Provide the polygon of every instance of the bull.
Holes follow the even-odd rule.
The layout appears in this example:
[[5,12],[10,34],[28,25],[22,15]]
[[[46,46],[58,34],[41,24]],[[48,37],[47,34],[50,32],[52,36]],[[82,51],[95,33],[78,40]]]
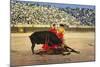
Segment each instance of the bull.
[[[39,31],[32,33],[29,37],[31,41],[32,44],[31,49],[33,54],[34,54],[34,50],[35,44],[39,45],[40,44],[45,44],[45,43],[49,45],[50,46],[54,45],[52,44],[58,44],[56,45],[61,46],[62,42],[62,40],[57,37],[57,35],[49,31]],[[64,51],[68,51],[69,48],[71,52],[79,53],[77,52],[79,51],[76,51],[73,49],[67,46],[64,46],[64,49],[63,49],[59,50],[62,52],[62,50]],[[70,54],[70,53],[69,52],[69,54]]]

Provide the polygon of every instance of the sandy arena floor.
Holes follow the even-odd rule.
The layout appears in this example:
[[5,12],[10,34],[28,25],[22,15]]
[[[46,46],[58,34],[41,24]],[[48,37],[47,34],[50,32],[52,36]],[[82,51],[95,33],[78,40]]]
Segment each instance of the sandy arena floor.
[[[95,50],[94,52],[95,48],[95,33],[93,32],[66,32],[65,35],[65,43],[72,48],[76,50],[80,51],[80,54],[73,53],[70,55],[62,56],[64,55],[42,55],[44,56],[36,55],[32,55],[31,49],[30,46],[31,48],[31,43],[28,37],[31,33],[11,33],[11,65],[29,65],[44,64],[59,63],[67,63],[74,62],[89,61],[94,61],[95,59]],[[40,49],[41,48],[41,44],[40,46],[36,46],[35,49],[36,50]]]

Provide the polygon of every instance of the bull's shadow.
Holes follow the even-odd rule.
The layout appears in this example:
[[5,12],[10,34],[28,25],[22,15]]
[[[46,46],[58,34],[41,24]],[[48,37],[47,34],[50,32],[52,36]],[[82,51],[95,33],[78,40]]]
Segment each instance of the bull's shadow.
[[50,49],[47,51],[40,51],[37,53],[34,54],[41,55],[61,55],[59,54],[64,55],[71,55],[69,54],[74,53],[79,54],[80,52],[73,49],[67,46],[63,46],[65,47],[61,47],[54,49]]
[[34,53],[34,48],[36,43],[37,45],[40,44],[49,44],[47,45],[52,46],[53,44],[57,44],[57,45],[61,47],[59,48],[50,50],[53,52],[49,53],[47,53],[51,51],[45,51],[47,52],[41,51],[37,54],[61,54],[65,55],[64,52],[69,52],[67,53],[68,55],[72,53],[70,52],[78,53],[79,55],[79,52],[69,47],[64,45],[62,48],[61,45],[63,44],[62,40],[57,37],[57,35],[49,31],[37,31],[39,32],[35,32],[31,34],[32,35],[28,37],[30,38],[32,44],[31,48],[33,55]]

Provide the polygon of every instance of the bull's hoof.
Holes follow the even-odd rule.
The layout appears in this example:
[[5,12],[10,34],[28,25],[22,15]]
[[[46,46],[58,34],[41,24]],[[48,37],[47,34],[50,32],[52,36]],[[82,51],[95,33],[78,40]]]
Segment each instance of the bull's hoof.
[[80,54],[80,51],[77,51],[77,54]]
[[78,54],[80,54],[80,51],[70,51]]
[[62,55],[70,55],[72,53],[70,52],[63,52]]
[[31,54],[34,55],[34,53]]

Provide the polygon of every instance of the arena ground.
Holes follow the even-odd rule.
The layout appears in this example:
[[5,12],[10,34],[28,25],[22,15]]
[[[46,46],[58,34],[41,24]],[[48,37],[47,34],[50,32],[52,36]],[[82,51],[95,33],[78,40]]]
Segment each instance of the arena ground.
[[[72,53],[69,55],[64,56],[62,55],[42,55],[44,56],[36,55],[32,55],[31,49],[30,46],[31,48],[31,43],[28,36],[32,34],[30,33],[11,33],[11,65],[15,66],[15,65],[19,66],[17,65],[29,65],[44,64],[59,63],[64,63],[77,62],[92,61],[96,60],[95,59],[95,33],[93,32],[66,32],[64,38],[66,44],[72,48],[78,51],[80,51],[80,54]],[[40,46],[36,46],[35,48],[35,52],[36,51],[41,48],[41,44]]]

